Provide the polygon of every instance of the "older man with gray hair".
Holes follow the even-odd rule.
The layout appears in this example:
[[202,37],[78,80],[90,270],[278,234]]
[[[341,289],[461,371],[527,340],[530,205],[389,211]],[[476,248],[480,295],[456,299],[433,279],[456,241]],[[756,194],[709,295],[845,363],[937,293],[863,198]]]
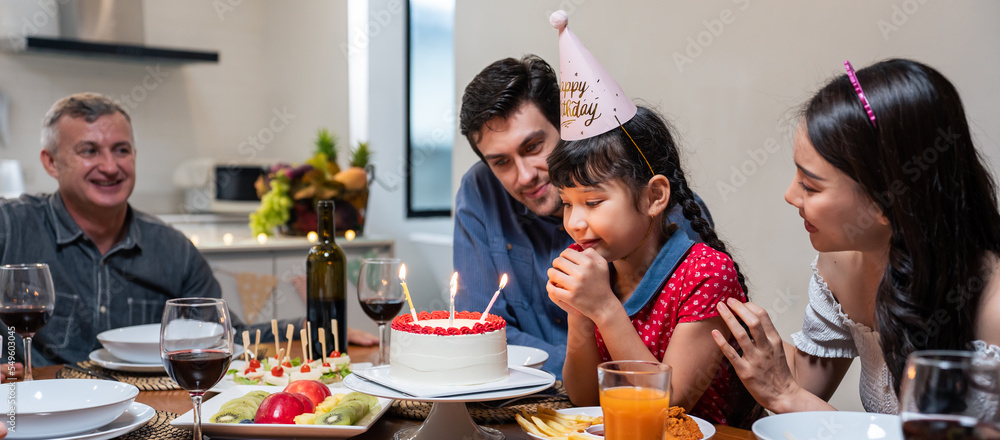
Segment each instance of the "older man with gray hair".
[[[56,293],[55,311],[51,319],[34,337],[32,358],[36,366],[83,361],[100,346],[95,336],[102,331],[128,326],[160,322],[166,300],[179,297],[221,297],[221,289],[205,259],[184,235],[153,216],[132,208],[127,202],[135,186],[136,147],[130,117],[123,108],[107,97],[90,92],[67,96],[55,103],[43,119],[41,161],[48,174],[58,181],[58,190],[53,194],[24,195],[17,199],[0,199],[0,264],[21,263],[47,263],[50,267]],[[261,329],[270,338],[269,328]],[[244,325],[234,320],[238,328]]]

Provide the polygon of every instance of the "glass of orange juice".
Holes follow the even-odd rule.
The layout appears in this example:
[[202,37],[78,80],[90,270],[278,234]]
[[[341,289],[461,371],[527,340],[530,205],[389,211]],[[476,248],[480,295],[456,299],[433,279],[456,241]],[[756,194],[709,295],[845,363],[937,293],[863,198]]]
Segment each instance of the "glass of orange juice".
[[670,404],[670,389],[671,367],[657,362],[637,361],[613,361],[603,363],[598,366],[598,375],[601,407],[603,411],[606,440],[663,440],[665,433],[666,414]]

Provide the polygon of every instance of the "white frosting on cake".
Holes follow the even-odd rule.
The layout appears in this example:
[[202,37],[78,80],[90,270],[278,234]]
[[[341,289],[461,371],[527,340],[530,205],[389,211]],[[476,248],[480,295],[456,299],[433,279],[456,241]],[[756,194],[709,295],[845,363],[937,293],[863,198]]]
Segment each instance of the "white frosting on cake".
[[[417,334],[391,329],[391,335],[389,376],[394,380],[429,385],[472,385],[485,383],[506,379],[508,372],[505,327],[497,330],[481,334],[451,335]],[[419,320],[419,325],[448,328],[448,319]],[[471,327],[478,321],[470,319],[455,319],[454,327]]]

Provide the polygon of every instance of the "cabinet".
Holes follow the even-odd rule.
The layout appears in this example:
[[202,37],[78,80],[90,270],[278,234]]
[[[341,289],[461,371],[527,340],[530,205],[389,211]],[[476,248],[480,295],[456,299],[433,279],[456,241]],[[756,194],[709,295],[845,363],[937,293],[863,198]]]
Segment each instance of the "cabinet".
[[[191,215],[159,216],[191,239],[209,263],[222,290],[222,296],[227,302],[231,312],[247,323],[265,323],[273,319],[302,319],[306,316],[304,299],[306,255],[313,244],[304,237],[270,237],[262,242],[251,236],[244,216]],[[343,249],[348,262],[347,274],[348,282],[347,288],[348,322],[351,327],[377,334],[377,325],[366,316],[358,303],[356,283],[361,260],[365,258],[387,258],[396,256],[394,240],[375,237],[360,237],[350,240],[337,236],[337,244]],[[245,304],[241,289],[246,293],[259,286],[263,292],[269,280],[275,284],[267,290],[255,314],[253,304]],[[248,311],[255,315],[248,320]]]

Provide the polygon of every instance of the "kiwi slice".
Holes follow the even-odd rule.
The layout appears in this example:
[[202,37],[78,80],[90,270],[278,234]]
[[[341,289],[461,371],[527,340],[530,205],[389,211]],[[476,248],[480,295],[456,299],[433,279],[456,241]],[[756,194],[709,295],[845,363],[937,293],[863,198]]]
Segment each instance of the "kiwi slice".
[[349,401],[340,403],[329,412],[316,416],[313,423],[316,425],[351,425],[361,419],[368,410],[367,405],[359,401]]
[[377,398],[373,396],[358,392],[354,391],[347,394],[340,402],[340,404],[350,401],[358,401],[362,403],[367,406],[368,410],[373,410],[379,403]]
[[244,397],[240,397],[228,401],[223,404],[219,409],[224,409],[236,406],[247,406],[254,409],[259,406],[255,401],[248,399]]
[[269,394],[268,392],[260,390],[256,390],[248,393],[242,398],[250,401],[255,402],[255,406],[259,406],[260,404]]
[[247,405],[238,405],[240,404],[221,409],[211,417],[209,421],[212,423],[243,423],[248,420],[253,421],[256,411]]

